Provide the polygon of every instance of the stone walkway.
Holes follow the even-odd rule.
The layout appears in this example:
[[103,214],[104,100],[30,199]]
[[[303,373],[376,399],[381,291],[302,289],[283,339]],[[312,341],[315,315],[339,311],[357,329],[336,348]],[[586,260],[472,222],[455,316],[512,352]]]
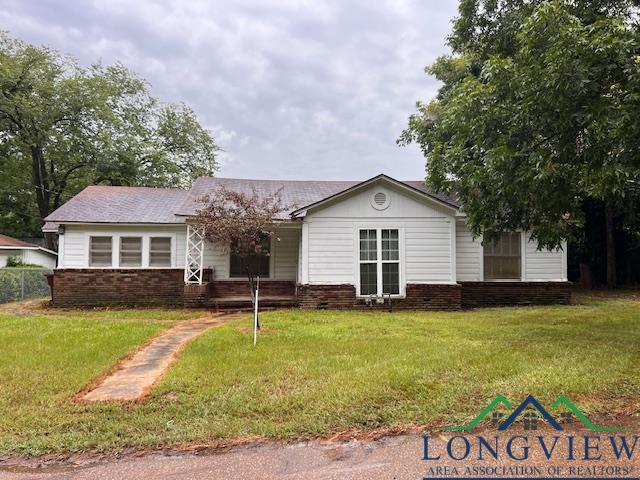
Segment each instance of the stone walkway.
[[210,328],[220,326],[237,317],[237,315],[212,314],[212,316],[181,323],[169,329],[139,351],[131,358],[123,362],[114,373],[106,378],[96,387],[82,396],[81,400],[90,402],[111,401],[132,401],[140,399],[148,393],[156,382],[162,377],[176,357],[178,351],[187,343]]

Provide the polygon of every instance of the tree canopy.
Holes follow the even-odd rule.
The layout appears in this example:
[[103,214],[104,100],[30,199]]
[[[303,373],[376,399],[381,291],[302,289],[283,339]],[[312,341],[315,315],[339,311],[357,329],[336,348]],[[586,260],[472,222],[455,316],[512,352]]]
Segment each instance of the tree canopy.
[[37,235],[43,218],[57,208],[67,199],[89,184],[164,186],[187,187],[196,176],[213,174],[217,167],[216,157],[219,150],[212,135],[199,122],[195,113],[185,104],[164,104],[151,95],[148,83],[119,64],[107,66],[99,64],[84,68],[75,60],[49,48],[33,46],[3,34],[0,38],[0,168],[2,179],[0,186],[0,227],[4,232],[20,236]]
[[419,143],[427,160],[427,181],[440,190],[455,190],[463,203],[472,233],[492,238],[505,230],[530,230],[540,247],[557,248],[585,222],[584,201],[596,199],[606,205],[611,216],[634,210],[640,195],[640,71],[640,35],[634,2],[554,2],[494,1],[463,1],[449,41],[456,54],[439,59],[426,70],[444,83],[437,98],[428,103],[419,103],[399,141]]

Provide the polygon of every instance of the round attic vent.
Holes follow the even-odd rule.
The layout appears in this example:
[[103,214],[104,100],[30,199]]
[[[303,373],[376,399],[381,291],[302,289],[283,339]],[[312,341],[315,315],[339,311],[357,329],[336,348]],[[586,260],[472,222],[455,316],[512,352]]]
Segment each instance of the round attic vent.
[[387,208],[390,203],[390,197],[386,192],[382,191],[378,191],[373,193],[370,198],[370,202],[373,207],[378,210],[383,210]]

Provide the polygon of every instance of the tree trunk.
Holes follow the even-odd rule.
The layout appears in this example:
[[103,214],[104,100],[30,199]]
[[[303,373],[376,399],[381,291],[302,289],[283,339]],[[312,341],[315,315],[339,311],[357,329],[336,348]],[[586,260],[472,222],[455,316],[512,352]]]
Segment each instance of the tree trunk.
[[[39,146],[31,146],[32,168],[32,178],[35,191],[38,209],[42,223],[44,223],[44,218],[51,213],[51,195],[49,179],[49,175],[44,156],[43,148]],[[51,250],[57,251],[57,239],[55,233],[45,233],[45,247]]]
[[606,245],[606,277],[607,287],[613,288],[617,285],[616,262],[615,235],[614,219],[615,213],[613,204],[609,201],[605,201]]
[[45,234],[44,232],[45,247],[49,249],[57,252],[58,250],[58,241],[57,234],[53,232],[46,232]]
[[32,165],[32,176],[38,208],[42,220],[50,213],[49,205],[50,195],[49,189],[48,174],[45,163],[43,150],[42,147],[36,146],[31,147]]

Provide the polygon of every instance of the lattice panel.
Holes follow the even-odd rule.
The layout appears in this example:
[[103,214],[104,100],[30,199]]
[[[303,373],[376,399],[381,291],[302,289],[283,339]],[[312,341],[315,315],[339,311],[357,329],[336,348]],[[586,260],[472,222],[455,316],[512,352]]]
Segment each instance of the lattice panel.
[[188,225],[187,230],[185,268],[184,280],[186,284],[202,284],[203,274],[203,261],[205,242],[203,229],[199,227]]

